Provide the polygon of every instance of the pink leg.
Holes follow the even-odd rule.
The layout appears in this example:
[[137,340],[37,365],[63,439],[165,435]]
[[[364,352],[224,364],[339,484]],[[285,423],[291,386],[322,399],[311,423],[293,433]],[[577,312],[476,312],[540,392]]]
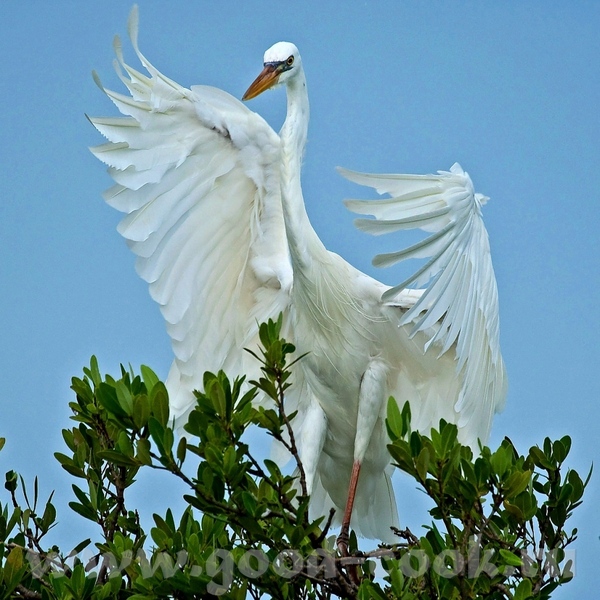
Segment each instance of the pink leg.
[[348,556],[349,529],[356,492],[361,465],[360,461],[355,461],[353,465],[349,486],[348,496],[340,533],[337,539],[337,545],[340,552],[344,557]]

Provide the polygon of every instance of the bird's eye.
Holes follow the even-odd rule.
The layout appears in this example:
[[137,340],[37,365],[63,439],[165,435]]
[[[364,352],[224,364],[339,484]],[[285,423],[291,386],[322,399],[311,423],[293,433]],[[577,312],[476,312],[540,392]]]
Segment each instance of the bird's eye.
[[294,57],[292,54],[291,57],[290,55],[286,61],[287,66],[292,66],[294,62]]

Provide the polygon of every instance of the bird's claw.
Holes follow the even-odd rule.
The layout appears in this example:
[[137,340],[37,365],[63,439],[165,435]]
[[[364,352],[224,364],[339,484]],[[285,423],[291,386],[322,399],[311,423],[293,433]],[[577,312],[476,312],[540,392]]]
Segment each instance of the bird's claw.
[[338,549],[343,558],[348,559],[348,564],[346,564],[347,571],[350,579],[355,586],[360,586],[360,578],[357,565],[350,556],[349,551],[349,534],[348,530],[342,529],[336,541]]
[[347,530],[342,529],[336,541],[336,544],[340,553],[341,553],[342,557],[349,557],[349,534]]

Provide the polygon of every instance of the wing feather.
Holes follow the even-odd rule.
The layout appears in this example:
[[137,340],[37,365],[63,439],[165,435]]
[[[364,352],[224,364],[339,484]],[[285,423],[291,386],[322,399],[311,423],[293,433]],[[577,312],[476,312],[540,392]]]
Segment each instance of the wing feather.
[[140,52],[137,42],[137,10],[133,10],[129,22],[129,35],[135,52],[147,75],[126,64],[120,40],[115,38],[116,72],[128,90],[128,95],[105,89],[96,74],[94,79],[125,117],[89,118],[108,142],[90,149],[107,166],[116,184],[103,194],[109,204],[126,214],[117,228],[137,257],[136,271],[149,285],[151,297],[159,303],[176,357],[167,382],[172,393],[171,401],[175,412],[184,415],[195,404],[191,390],[201,386],[204,371],[227,367],[231,376],[243,374],[246,366],[243,348],[257,337],[257,323],[287,311],[292,278],[279,195],[279,138],[261,117],[224,92],[200,85],[188,90],[161,74]]
[[[464,429],[462,438],[476,447],[477,439],[487,440],[493,415],[502,408],[506,394],[506,377],[499,344],[499,322],[497,288],[491,260],[488,237],[481,215],[481,207],[488,198],[475,192],[469,175],[456,163],[448,172],[440,172],[436,175],[381,175],[356,173],[340,169],[341,173],[353,182],[372,187],[393,197],[375,201],[349,200],[345,204],[351,211],[363,215],[373,215],[373,219],[356,219],[358,228],[375,236],[407,229],[420,228],[431,235],[405,249],[376,256],[373,261],[374,266],[388,266],[410,258],[429,259],[410,278],[382,293],[382,302],[396,305],[399,293],[406,293],[408,286],[426,287],[410,309],[403,312],[399,318],[399,325],[409,330],[410,336],[420,339],[425,335],[422,347],[425,353],[434,348],[438,358],[449,353],[454,356],[454,375],[461,382],[453,401],[457,424]],[[429,388],[417,387],[423,402],[431,402],[431,396],[437,396],[443,403],[444,391],[440,387],[441,377],[431,377],[428,382]],[[439,410],[431,414],[445,414]]]

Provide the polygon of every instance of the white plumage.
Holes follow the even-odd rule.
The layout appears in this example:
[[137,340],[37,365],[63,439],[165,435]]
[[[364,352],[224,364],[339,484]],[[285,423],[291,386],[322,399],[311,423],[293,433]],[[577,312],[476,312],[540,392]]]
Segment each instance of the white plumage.
[[458,425],[460,440],[473,446],[487,439],[494,413],[501,409],[506,393],[505,373],[499,346],[497,289],[481,209],[487,198],[474,192],[470,178],[458,165],[434,175],[372,175],[341,171],[350,180],[391,196],[377,201],[350,200],[345,203],[353,212],[375,218],[356,220],[361,230],[377,235],[418,228],[430,233],[424,240],[404,250],[375,257],[374,265],[387,266],[408,258],[429,259],[409,280],[391,288],[356,270],[337,255],[326,250],[307,219],[300,184],[300,170],[308,123],[308,99],[300,55],[294,45],[281,41],[265,53],[265,69],[244,96],[248,99],[277,84],[287,85],[288,115],[279,136],[264,120],[226,92],[206,86],[183,88],[163,75],[144,58],[137,46],[137,12],[134,8],[128,25],[133,47],[148,76],[126,65],[118,41],[115,45],[120,75],[130,95],[104,90],[126,118],[94,118],[90,120],[109,142],[91,149],[107,165],[116,184],[104,194],[108,204],[127,214],[118,228],[137,257],[136,268],[165,317],[175,356],[167,381],[173,411],[183,419],[194,405],[192,390],[201,386],[204,371],[225,369],[230,376],[256,372],[257,366],[243,348],[257,346],[257,324],[284,312],[285,336],[307,355],[295,370],[295,382],[286,401],[299,412],[294,422],[316,515],[334,505],[340,519],[347,502],[352,465],[362,465],[350,524],[362,535],[391,541],[390,525],[397,525],[397,512],[391,484],[384,418],[387,398],[392,394],[400,405],[410,400],[414,426],[425,432],[443,418]]

